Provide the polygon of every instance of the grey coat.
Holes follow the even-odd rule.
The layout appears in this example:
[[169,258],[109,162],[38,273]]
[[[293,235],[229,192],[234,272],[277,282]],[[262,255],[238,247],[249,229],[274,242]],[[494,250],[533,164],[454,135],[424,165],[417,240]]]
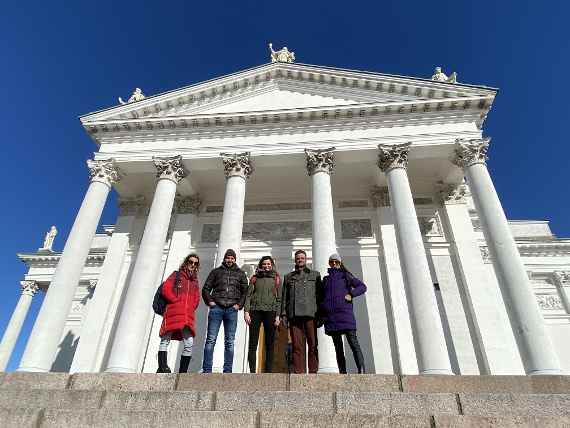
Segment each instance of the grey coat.
[[283,282],[281,305],[281,316],[285,315],[289,318],[303,316],[315,318],[317,314],[318,307],[322,299],[322,284],[321,277],[319,272],[305,268],[300,271],[294,271],[286,275]]

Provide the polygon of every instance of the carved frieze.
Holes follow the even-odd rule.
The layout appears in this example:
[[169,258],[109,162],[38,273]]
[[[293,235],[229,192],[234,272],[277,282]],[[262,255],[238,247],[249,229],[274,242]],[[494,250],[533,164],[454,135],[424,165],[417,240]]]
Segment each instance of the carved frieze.
[[383,207],[390,206],[390,199],[388,187],[372,186],[370,189],[369,195],[374,207]]
[[138,196],[133,198],[121,198],[118,202],[120,215],[123,216],[136,215],[142,213],[147,206],[144,196]]
[[324,172],[332,175],[334,169],[335,163],[335,157],[334,153],[335,147],[325,149],[305,149],[306,160],[306,164],[308,175],[311,176],[318,172]]
[[175,209],[178,214],[197,214],[199,211],[202,202],[201,201],[200,196],[197,194],[192,196],[186,197],[179,196],[179,195],[175,197],[175,204],[174,202]]
[[122,174],[118,167],[117,167],[113,158],[105,160],[88,160],[87,164],[89,171],[89,175],[90,181],[97,181],[105,184],[111,186],[120,180],[122,176]]
[[346,201],[340,201],[338,205],[339,208],[364,208],[369,206],[369,202],[366,200],[350,200]]
[[461,204],[466,202],[465,196],[467,191],[467,187],[463,184],[452,184],[438,183],[437,190],[437,194],[439,198],[440,203],[445,204]]
[[343,239],[352,239],[368,237],[373,237],[372,228],[370,219],[349,219],[347,220],[341,220],[341,235]]
[[[266,222],[246,223],[243,225],[242,240],[279,241],[287,241],[295,239],[310,238],[312,233],[311,221],[299,221],[297,222]],[[220,233],[220,224],[204,224],[202,230],[201,241],[213,243],[218,241]]]
[[551,294],[540,294],[536,296],[537,302],[541,310],[549,311],[554,310],[564,310],[563,302],[559,296]]
[[394,144],[390,145],[386,144],[382,144],[378,145],[379,152],[377,164],[381,171],[386,173],[395,168],[402,168],[406,169],[408,164],[408,156],[411,143],[405,143],[401,144]]
[[254,171],[254,166],[249,152],[242,153],[221,153],[222,160],[224,168],[224,172],[227,179],[228,178],[234,176],[240,176],[246,179],[248,179]]
[[418,221],[421,233],[424,236],[438,236],[442,235],[440,225],[437,216],[418,216]]
[[153,157],[153,161],[157,171],[156,177],[159,179],[168,179],[173,181],[178,184],[184,177],[188,174],[182,163],[182,155],[170,157]]
[[490,261],[490,254],[489,250],[487,246],[481,246],[480,249],[481,256],[483,260],[485,263],[489,263]]
[[464,168],[480,163],[485,164],[488,158],[487,153],[491,139],[488,137],[481,139],[472,139],[468,140],[462,139],[457,139],[456,141],[454,155],[452,162],[459,167]]

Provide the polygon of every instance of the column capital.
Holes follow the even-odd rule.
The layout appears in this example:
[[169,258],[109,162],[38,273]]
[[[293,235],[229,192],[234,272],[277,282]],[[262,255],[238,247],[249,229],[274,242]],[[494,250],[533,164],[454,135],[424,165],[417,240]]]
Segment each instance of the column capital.
[[28,295],[33,297],[40,288],[37,283],[36,281],[24,280],[19,282],[22,290],[22,294]]
[[380,186],[372,186],[370,189],[369,195],[374,207],[383,207],[390,206],[390,200],[389,191],[387,186],[382,187]]
[[379,144],[378,147],[379,151],[377,165],[382,172],[386,173],[393,169],[398,168],[407,169],[408,161],[408,156],[411,144],[412,143],[404,143],[400,144]]
[[177,184],[184,178],[188,175],[187,171],[184,167],[182,163],[182,155],[170,157],[153,157],[153,161],[157,171],[156,177],[159,179],[168,179],[172,181]]
[[436,197],[439,202],[443,205],[456,204],[462,204],[467,202],[465,198],[467,191],[467,187],[464,183],[456,184],[450,184],[439,182],[436,186]]
[[197,194],[187,197],[183,197],[179,195],[176,195],[174,205],[175,209],[178,214],[197,214],[199,211],[202,202],[199,194]]
[[233,176],[239,176],[243,178],[248,179],[254,171],[254,167],[253,162],[251,158],[250,152],[244,152],[240,153],[219,153],[222,158],[223,165],[226,178],[229,178]]
[[466,168],[475,164],[486,164],[486,160],[488,159],[487,153],[491,138],[487,137],[486,138],[474,139],[457,139],[455,143],[454,155],[451,161],[456,165],[462,168]]
[[100,182],[110,187],[121,179],[123,175],[120,170],[115,163],[115,159],[111,158],[106,160],[87,160],[87,164],[89,171],[89,177],[91,182]]
[[335,147],[323,149],[305,149],[306,161],[306,166],[309,177],[318,172],[324,172],[332,175],[335,165],[335,157],[334,153]]
[[570,286],[570,271],[555,271],[553,274],[553,278],[556,285],[561,286]]
[[96,290],[95,289],[98,283],[98,280],[96,279],[92,279],[88,281],[87,288],[90,291]]
[[132,198],[120,198],[118,202],[120,216],[124,216],[135,215],[142,211],[147,205],[144,196],[139,195],[139,196]]

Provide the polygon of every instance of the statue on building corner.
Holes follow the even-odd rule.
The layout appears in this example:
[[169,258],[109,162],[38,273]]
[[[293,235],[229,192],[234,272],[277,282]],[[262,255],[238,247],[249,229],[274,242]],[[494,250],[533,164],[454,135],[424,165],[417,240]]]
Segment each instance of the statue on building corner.
[[132,94],[126,102],[121,99],[123,98],[119,97],[118,99],[121,105],[125,105],[126,104],[131,103],[145,99],[145,96],[140,88],[135,88],[134,92]]
[[293,63],[295,60],[295,55],[293,51],[289,51],[287,47],[283,47],[281,50],[275,51],[272,47],[272,43],[269,43],[270,55],[272,63],[278,62],[289,63]]
[[443,72],[441,67],[435,67],[434,73],[431,78],[432,81],[435,81],[451,83],[457,83],[457,74],[458,73],[454,72],[449,76],[448,76]]
[[56,236],[58,232],[56,227],[53,224],[50,229],[46,234],[44,239],[43,246],[38,250],[41,251],[47,251],[52,252],[53,243]]

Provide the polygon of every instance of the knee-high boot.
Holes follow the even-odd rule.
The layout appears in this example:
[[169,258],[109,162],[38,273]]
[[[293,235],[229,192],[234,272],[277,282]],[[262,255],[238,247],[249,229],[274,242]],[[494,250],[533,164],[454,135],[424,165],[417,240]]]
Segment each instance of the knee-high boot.
[[167,351],[159,351],[158,354],[158,368],[157,373],[171,373],[171,369],[168,367],[167,360]]
[[182,355],[180,361],[179,369],[179,373],[186,373],[188,372],[188,368],[192,357],[190,356],[188,356]]

